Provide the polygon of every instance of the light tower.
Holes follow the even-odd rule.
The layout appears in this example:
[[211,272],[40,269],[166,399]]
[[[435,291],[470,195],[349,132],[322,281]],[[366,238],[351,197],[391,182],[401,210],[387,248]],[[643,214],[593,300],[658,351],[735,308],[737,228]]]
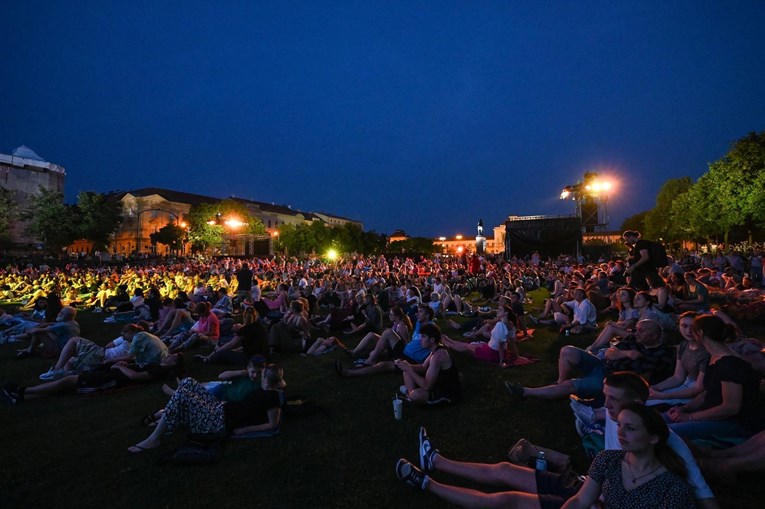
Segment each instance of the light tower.
[[604,231],[609,223],[607,209],[608,193],[613,187],[612,182],[600,178],[596,172],[585,172],[582,180],[573,185],[567,185],[561,193],[560,199],[566,199],[570,198],[576,202],[576,214],[581,220],[585,232]]

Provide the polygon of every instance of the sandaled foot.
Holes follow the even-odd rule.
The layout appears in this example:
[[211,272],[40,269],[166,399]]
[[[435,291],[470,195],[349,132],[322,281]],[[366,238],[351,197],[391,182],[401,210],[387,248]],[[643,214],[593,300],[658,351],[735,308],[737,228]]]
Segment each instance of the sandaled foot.
[[157,448],[159,446],[158,445],[151,447],[144,445],[135,444],[127,449],[129,453],[140,453]]
[[154,427],[160,419],[162,417],[158,417],[156,413],[152,413],[147,415],[142,418],[142,425],[143,425],[147,427]]

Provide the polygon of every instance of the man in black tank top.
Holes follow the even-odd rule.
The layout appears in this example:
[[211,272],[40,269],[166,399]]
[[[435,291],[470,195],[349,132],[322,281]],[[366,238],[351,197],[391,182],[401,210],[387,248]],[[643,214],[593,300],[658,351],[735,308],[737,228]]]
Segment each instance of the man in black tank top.
[[441,343],[441,331],[437,325],[429,323],[422,326],[420,330],[420,339],[422,347],[429,349],[430,353],[422,365],[413,365],[405,360],[398,360],[394,362],[403,374],[404,384],[401,388],[412,402],[423,405],[427,404],[450,403],[459,398],[461,391],[458,368],[450,352]]

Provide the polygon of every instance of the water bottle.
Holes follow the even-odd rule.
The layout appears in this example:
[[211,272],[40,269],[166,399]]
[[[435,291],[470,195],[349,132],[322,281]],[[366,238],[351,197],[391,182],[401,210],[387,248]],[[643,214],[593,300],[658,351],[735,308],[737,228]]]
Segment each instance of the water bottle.
[[542,471],[546,471],[547,469],[547,462],[544,451],[539,451],[536,460],[536,470]]

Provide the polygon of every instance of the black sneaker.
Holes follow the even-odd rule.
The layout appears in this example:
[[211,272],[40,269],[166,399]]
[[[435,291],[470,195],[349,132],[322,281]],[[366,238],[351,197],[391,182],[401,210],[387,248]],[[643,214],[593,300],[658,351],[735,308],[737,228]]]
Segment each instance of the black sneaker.
[[432,471],[435,469],[434,465],[434,461],[438,451],[433,448],[430,440],[424,427],[421,427],[419,433],[419,456],[421,469],[426,472]]
[[510,394],[519,399],[523,399],[525,390],[522,386],[514,384],[509,381],[504,382],[505,387]]
[[397,477],[412,487],[424,490],[430,478],[419,469],[411,463],[403,458],[401,458],[397,463],[395,469]]

